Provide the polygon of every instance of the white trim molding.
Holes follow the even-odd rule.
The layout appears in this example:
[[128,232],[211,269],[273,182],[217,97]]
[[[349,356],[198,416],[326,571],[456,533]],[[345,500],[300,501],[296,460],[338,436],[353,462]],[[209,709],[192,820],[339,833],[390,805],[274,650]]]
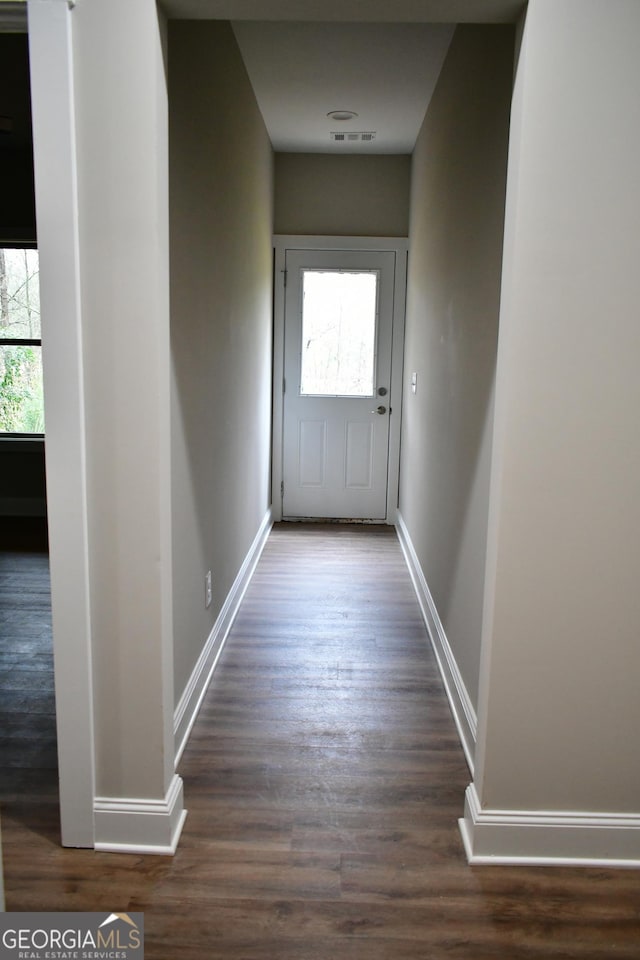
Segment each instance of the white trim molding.
[[272,510],[270,508],[265,515],[258,531],[219,614],[175,710],[174,721],[175,762],[177,766],[182,755],[225,642],[242,600],[269,535],[273,522]]
[[468,862],[472,865],[505,865],[576,866],[614,868],[640,868],[640,816],[627,814],[556,811],[482,810],[474,783],[467,788],[465,800],[465,815],[459,822]]
[[396,525],[398,536],[411,577],[418,601],[430,638],[469,769],[473,776],[477,729],[477,716],[447,637],[407,528],[402,516],[398,510]]
[[171,855],[175,853],[187,812],[183,807],[183,780],[174,774],[164,800],[129,798],[114,798],[96,797],[94,804],[95,828],[95,849],[104,852]]

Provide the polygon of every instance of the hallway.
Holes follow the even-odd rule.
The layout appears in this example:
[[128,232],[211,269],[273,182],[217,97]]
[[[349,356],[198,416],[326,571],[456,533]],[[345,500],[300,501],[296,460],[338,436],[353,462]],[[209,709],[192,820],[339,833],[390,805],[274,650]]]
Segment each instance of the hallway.
[[54,809],[42,797],[2,810],[7,910],[91,910],[144,911],[146,960],[242,959],[247,960],[393,960],[578,958],[592,960],[636,957],[640,935],[640,875],[635,871],[468,868],[457,826],[468,773],[396,537],[390,527],[276,525],[233,627],[180,766],[189,814],[176,857],[143,857],[61,849]]

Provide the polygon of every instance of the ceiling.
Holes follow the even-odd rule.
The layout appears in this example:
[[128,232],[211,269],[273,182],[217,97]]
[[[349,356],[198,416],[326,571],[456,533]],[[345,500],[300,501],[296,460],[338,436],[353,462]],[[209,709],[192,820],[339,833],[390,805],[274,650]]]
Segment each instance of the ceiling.
[[[161,0],[170,19],[229,19],[232,24],[257,100],[275,150],[285,152],[408,154],[412,151],[457,22],[514,23],[525,7],[525,0]],[[350,121],[333,121],[326,115],[334,110],[353,111],[359,115]],[[364,141],[347,138],[360,133],[374,133],[376,138]],[[332,131],[346,135],[342,143],[331,139]]]
[[[275,150],[286,152],[411,154],[457,22],[513,23],[525,7],[525,0],[324,0],[160,0],[170,19],[230,19],[261,111]],[[0,30],[24,29],[25,2],[0,0]],[[349,121],[334,121],[326,115],[334,110],[353,111],[358,115]],[[362,133],[374,135],[363,141],[352,137]],[[332,140],[331,133],[343,134],[343,141]]]
[[[286,152],[357,153],[411,153],[453,33],[453,26],[421,24],[288,23],[235,21],[233,27],[257,100],[275,150]],[[357,117],[347,121],[333,120],[326,115],[335,110],[356,112]],[[375,135],[375,139],[363,141],[348,138],[363,132]],[[333,131],[346,137],[345,141],[334,141],[330,135]]]
[[456,22],[501,23],[515,22],[526,5],[526,0],[160,0],[170,18],[194,19],[260,20],[328,22],[369,22],[444,23]]

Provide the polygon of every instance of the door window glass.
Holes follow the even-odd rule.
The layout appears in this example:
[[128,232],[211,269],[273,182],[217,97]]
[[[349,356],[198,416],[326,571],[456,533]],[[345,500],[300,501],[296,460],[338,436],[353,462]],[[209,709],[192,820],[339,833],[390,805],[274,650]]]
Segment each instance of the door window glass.
[[302,285],[303,306],[302,313],[301,381],[300,395],[365,397],[374,395],[378,271],[348,271],[302,270]]

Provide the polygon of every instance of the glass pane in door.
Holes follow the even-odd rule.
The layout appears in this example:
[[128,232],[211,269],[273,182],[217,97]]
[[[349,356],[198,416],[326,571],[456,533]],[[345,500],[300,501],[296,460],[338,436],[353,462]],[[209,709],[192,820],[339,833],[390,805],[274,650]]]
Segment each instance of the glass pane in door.
[[378,280],[378,271],[347,271],[303,270],[303,296],[300,394],[311,396],[334,396],[365,397],[374,395]]

